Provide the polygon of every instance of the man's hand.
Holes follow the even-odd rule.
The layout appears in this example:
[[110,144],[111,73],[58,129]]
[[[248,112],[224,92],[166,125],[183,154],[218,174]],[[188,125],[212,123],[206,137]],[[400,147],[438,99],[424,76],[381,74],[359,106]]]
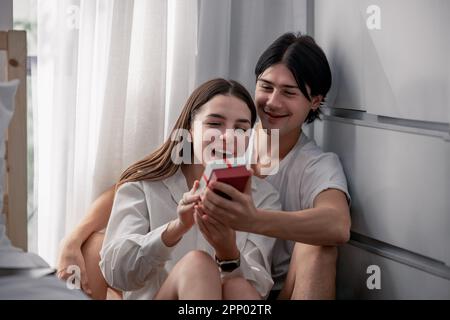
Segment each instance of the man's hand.
[[[251,189],[251,176],[246,186],[244,193],[242,193],[233,187],[224,183],[215,181],[209,184],[201,198],[203,206],[203,211],[217,221],[235,230],[250,232],[256,218],[256,210],[252,196]],[[222,192],[230,196],[232,200],[228,200],[220,196],[213,191],[214,189]]]
[[59,279],[66,280],[74,274],[67,271],[70,266],[75,266],[79,267],[80,271],[80,275],[81,289],[87,294],[91,296],[92,292],[88,284],[88,279],[85,265],[85,261],[81,251],[81,245],[75,240],[73,240],[69,237],[62,242],[58,258],[57,267],[57,275]]

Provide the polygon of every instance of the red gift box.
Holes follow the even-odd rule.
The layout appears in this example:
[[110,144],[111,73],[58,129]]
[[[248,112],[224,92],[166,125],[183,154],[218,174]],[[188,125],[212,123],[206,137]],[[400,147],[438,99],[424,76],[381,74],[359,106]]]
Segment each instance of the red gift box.
[[[227,168],[214,169],[211,174],[209,181],[209,183],[214,181],[218,181],[232,186],[241,192],[244,192],[247,183],[251,175],[244,165],[240,166]],[[217,190],[213,190],[218,194],[228,199],[232,199],[229,196]]]

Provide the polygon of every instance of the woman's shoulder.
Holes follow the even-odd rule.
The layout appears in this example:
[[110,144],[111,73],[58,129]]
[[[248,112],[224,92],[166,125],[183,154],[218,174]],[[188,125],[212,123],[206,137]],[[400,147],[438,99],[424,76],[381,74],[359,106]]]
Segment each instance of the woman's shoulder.
[[116,192],[122,192],[120,193],[134,191],[138,192],[147,193],[151,191],[154,191],[159,190],[164,187],[164,185],[163,180],[156,181],[144,180],[139,180],[141,181],[136,181],[126,182],[119,186],[119,187]]

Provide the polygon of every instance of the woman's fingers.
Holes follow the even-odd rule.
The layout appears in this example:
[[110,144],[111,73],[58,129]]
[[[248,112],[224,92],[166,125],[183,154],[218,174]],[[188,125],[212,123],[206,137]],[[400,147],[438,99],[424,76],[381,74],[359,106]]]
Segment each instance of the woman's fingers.
[[215,206],[208,201],[206,200],[201,203],[202,206],[201,207],[203,211],[206,215],[213,216],[220,220],[226,216],[227,215],[227,211],[222,209],[223,208],[217,207]]
[[205,214],[202,218],[205,222],[210,224],[214,226],[215,226],[216,229],[223,229],[228,228],[226,229],[230,228],[226,226],[226,225],[216,218],[214,216]]
[[199,181],[197,180],[195,180],[193,186],[190,191],[191,194],[194,194],[197,190],[199,186]]
[[217,235],[219,231],[215,225],[211,223],[210,224],[210,220],[207,220],[207,214],[200,214],[200,210],[202,210],[201,204],[196,210],[197,220],[199,221],[196,221],[199,226],[199,228],[208,234],[209,238],[212,238],[212,236]]
[[205,225],[204,221],[203,221],[201,216],[197,209],[196,211],[195,209],[194,215],[194,219],[198,226],[200,230],[205,236],[205,237],[209,237],[209,231],[207,227]]
[[186,192],[183,196],[182,201],[182,205],[186,205],[200,201],[200,195],[194,195],[187,193]]
[[208,214],[200,215],[197,209],[197,218],[199,227],[204,235],[213,247],[218,244],[217,243],[217,237],[220,237],[221,234],[223,234],[224,229],[219,227],[217,224],[211,223],[211,219],[208,219]]
[[178,210],[179,214],[185,214],[183,213],[188,212],[192,210],[196,204],[197,203],[193,203],[186,205],[182,205],[182,207]]

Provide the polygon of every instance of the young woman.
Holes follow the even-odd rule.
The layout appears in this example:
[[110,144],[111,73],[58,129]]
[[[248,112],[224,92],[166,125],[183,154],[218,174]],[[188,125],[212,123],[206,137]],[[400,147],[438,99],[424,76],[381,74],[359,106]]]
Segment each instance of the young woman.
[[[175,134],[181,130],[189,131],[195,141],[202,141],[200,146],[184,145],[183,152],[194,150],[193,158],[188,159],[187,163],[177,164],[172,159],[177,142],[169,138],[161,147],[144,159],[131,166],[122,174],[117,189],[101,252],[101,271],[109,285],[124,292],[123,297],[127,299],[261,299],[268,295],[273,284],[270,270],[271,264],[271,252],[276,239],[264,236],[235,231],[203,213],[201,194],[196,193],[206,161],[222,159],[223,155],[232,153],[237,157],[237,147],[231,143],[239,134],[252,128],[256,119],[256,109],[248,92],[238,82],[216,79],[207,82],[194,91],[188,100],[174,128]],[[276,190],[267,182],[256,177],[249,181],[247,188],[257,207],[272,210],[281,209]],[[204,134],[208,129],[219,133],[219,139],[205,139]]]

